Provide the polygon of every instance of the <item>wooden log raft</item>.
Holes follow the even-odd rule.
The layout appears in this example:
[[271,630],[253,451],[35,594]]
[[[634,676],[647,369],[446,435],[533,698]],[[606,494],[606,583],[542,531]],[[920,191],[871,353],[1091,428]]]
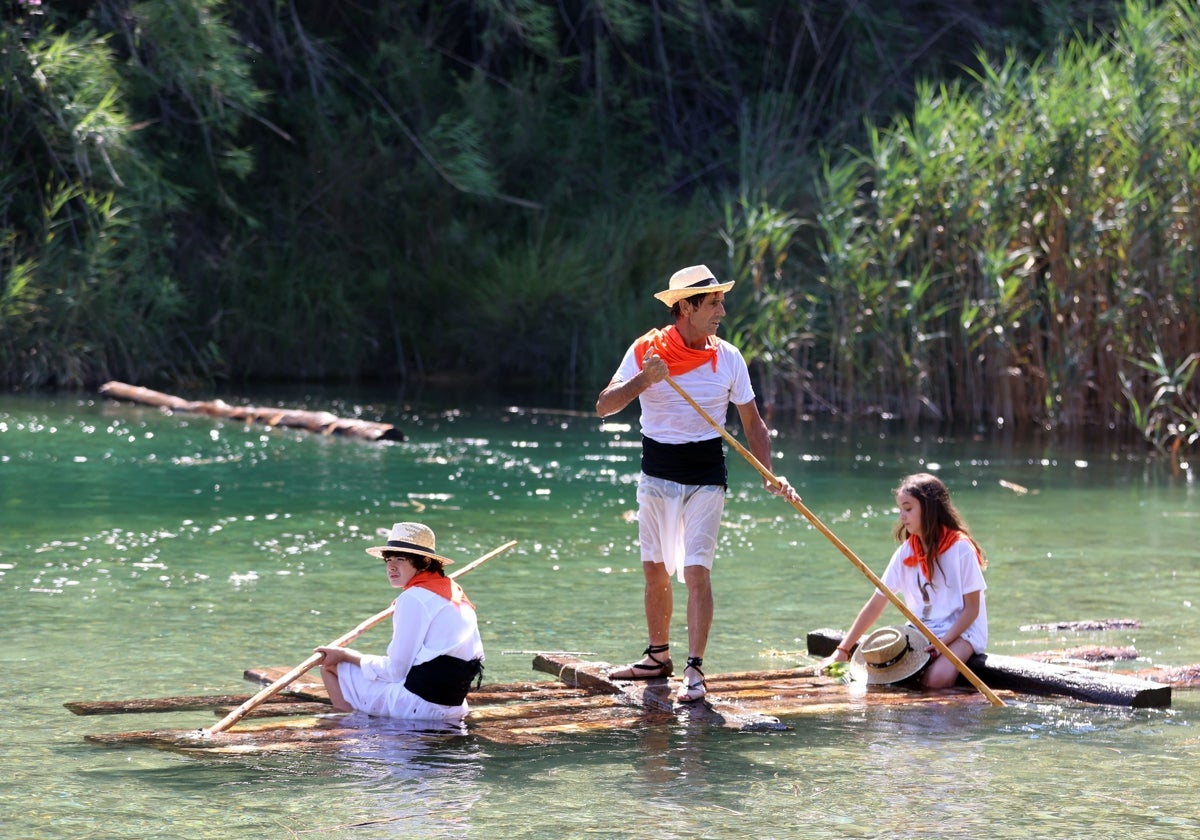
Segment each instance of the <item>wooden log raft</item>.
[[[980,679],[993,688],[1046,696],[1061,695],[1094,703],[1139,708],[1165,708],[1171,705],[1171,686],[1135,677],[1037,661],[1017,657],[985,653],[972,656],[966,663]],[[844,631],[820,628],[807,634],[807,648],[811,655],[824,657],[833,653],[844,637]]]
[[[709,694],[703,701],[683,705],[674,701],[675,688],[667,678],[616,684],[605,676],[611,665],[560,654],[541,654],[534,659],[534,669],[555,675],[557,681],[486,686],[471,692],[465,730],[450,733],[508,745],[534,745],[565,736],[604,731],[647,731],[666,725],[715,727],[740,732],[774,732],[790,730],[777,716],[836,711],[864,705],[983,703],[983,697],[974,689],[953,689],[935,695],[885,688],[851,697],[845,684],[830,677],[815,674],[810,667],[787,670],[739,672],[708,677]],[[87,741],[107,746],[145,746],[181,752],[212,753],[239,753],[297,748],[314,749],[342,749],[375,734],[359,720],[335,713],[313,717],[300,717],[238,723],[238,728],[212,734],[198,728],[85,735]],[[249,669],[244,676],[256,682],[272,683],[286,668]],[[262,707],[274,717],[288,710],[288,702]],[[317,693],[317,686],[300,686],[303,693]]]
[[[553,675],[557,680],[486,685],[472,692],[466,727],[434,732],[414,728],[418,736],[468,735],[490,742],[512,745],[535,745],[560,736],[598,731],[638,731],[665,725],[697,724],[741,731],[779,731],[791,728],[779,719],[805,714],[829,714],[870,705],[957,705],[987,702],[980,692],[966,684],[933,693],[894,686],[876,686],[857,691],[831,676],[816,673],[813,666],[709,675],[707,698],[695,704],[677,704],[670,679],[618,683],[607,679],[608,663],[583,660],[569,654],[554,653],[535,656],[534,669]],[[261,715],[277,719],[242,723],[236,729],[212,734],[201,728],[85,735],[89,742],[110,746],[138,745],[183,752],[234,753],[288,749],[341,749],[377,735],[369,725],[338,713],[317,714],[330,708],[321,682],[302,676],[279,700],[261,706]],[[1145,679],[1040,662],[1028,658],[981,655],[971,658],[968,665],[997,691],[1072,697],[1096,703],[1134,707],[1169,707],[1172,687]],[[66,704],[78,714],[126,711],[179,711],[182,707],[163,700],[100,704]],[[813,656],[828,656],[843,638],[843,632],[828,629],[810,632],[807,646]],[[1200,677],[1200,666],[1160,670],[1179,685],[1195,684]],[[274,683],[287,668],[258,668],[245,671],[247,680],[267,684]],[[224,711],[213,701],[227,697],[175,698]]]
[[223,417],[251,423],[297,428],[324,435],[337,435],[359,438],[370,441],[404,441],[405,435],[390,424],[340,417],[329,412],[285,409],[268,407],[232,406],[221,400],[203,401],[191,401],[175,396],[111,380],[99,388],[99,393],[112,398],[156,406],[176,412],[197,413],[215,417]]

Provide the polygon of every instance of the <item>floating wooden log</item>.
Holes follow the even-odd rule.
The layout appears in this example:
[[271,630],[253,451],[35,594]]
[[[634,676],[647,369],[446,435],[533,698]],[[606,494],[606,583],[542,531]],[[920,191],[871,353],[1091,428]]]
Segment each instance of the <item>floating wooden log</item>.
[[1052,651],[1041,651],[1023,654],[1023,657],[1041,661],[1070,663],[1075,662],[1098,662],[1136,659],[1138,655],[1136,648],[1129,646],[1110,646],[1088,645]]
[[1026,632],[1038,630],[1049,631],[1092,631],[1122,629],[1136,629],[1141,627],[1141,622],[1135,619],[1126,619],[1116,618],[1114,619],[1063,621],[1036,624],[1022,625],[1019,629]]
[[1193,687],[1200,686],[1200,663],[1182,666],[1157,666],[1146,669],[1140,669],[1132,673],[1131,676],[1171,685],[1177,687]]
[[[993,688],[1045,696],[1065,696],[1093,703],[1139,708],[1151,707],[1166,708],[1171,704],[1171,686],[1135,677],[1036,661],[1029,659],[985,653],[972,656],[966,663],[980,679]],[[811,655],[824,657],[833,653],[844,637],[843,630],[821,629],[809,633],[807,639],[808,650]]]
[[274,426],[297,428],[324,435],[335,435],[353,437],[371,441],[402,441],[406,436],[390,424],[340,417],[329,412],[288,409],[268,407],[232,406],[219,399],[210,401],[192,401],[139,386],[110,380],[99,388],[99,393],[112,398],[156,406],[176,412],[194,413]]

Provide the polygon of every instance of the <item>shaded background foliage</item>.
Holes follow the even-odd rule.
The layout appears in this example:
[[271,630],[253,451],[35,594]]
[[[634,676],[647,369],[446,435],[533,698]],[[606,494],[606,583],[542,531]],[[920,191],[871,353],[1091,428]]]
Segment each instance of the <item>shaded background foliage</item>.
[[[102,0],[91,2],[7,2],[1,36],[0,377],[8,387],[89,386],[112,377],[148,384],[277,379],[466,379],[591,400],[634,335],[666,318],[650,294],[675,268],[700,261],[740,282],[726,329],[750,357],[770,408],[1026,423],[1093,422],[1148,427],[1157,375],[1174,375],[1176,423],[1195,391],[1182,349],[1195,334],[1194,229],[1164,209],[1190,199],[1192,165],[1169,147],[1184,129],[1163,103],[1187,100],[1197,55],[1178,21],[1189,21],[1188,4],[1045,2],[738,0],[483,0],[333,3],[296,0]],[[1123,208],[1107,231],[1137,229],[1137,279],[1129,274],[1132,239],[1084,272],[1056,225],[1079,225],[1080,208],[1034,201],[1059,189],[1092,191],[1085,203]],[[1086,125],[1102,120],[1109,133],[1127,104],[1137,105],[1133,145],[1150,156],[1096,184]],[[1083,310],[1153,301],[1143,318],[1163,317],[1161,282],[1175,283],[1160,360]],[[1087,62],[1135,72],[1131,83],[1096,85]],[[1121,287],[1102,301],[1077,285],[1104,281]],[[1098,366],[1108,352],[1128,355],[1128,363]],[[1168,50],[1178,73],[1158,68]]]

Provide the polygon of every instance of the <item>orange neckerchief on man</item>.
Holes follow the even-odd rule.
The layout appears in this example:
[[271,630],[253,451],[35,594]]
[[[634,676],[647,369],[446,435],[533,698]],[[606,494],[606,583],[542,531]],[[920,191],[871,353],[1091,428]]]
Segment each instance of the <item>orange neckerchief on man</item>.
[[670,376],[677,376],[691,371],[707,362],[711,363],[714,372],[717,367],[717,351],[719,340],[716,336],[708,336],[704,349],[694,349],[687,346],[676,328],[672,325],[662,329],[653,328],[634,342],[634,351],[638,367],[642,369],[644,356],[652,349],[667,363]]
[[465,603],[473,608],[473,605],[466,596],[461,586],[451,578],[426,570],[417,573],[404,588],[405,590],[416,587],[426,589],[458,605]]

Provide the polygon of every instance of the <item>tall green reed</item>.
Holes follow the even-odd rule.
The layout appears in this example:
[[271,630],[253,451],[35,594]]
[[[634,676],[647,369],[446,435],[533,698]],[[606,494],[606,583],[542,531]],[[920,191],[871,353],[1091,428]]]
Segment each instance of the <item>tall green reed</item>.
[[820,235],[818,273],[826,293],[827,315],[816,337],[825,378],[850,412],[918,414],[988,427],[996,424],[1127,427],[1138,422],[1129,406],[1146,402],[1154,383],[1143,362],[1161,351],[1171,368],[1200,344],[1200,269],[1196,240],[1196,117],[1188,97],[1200,80],[1200,19],[1193,4],[1174,1],[1154,10],[1128,3],[1124,25],[1110,40],[1075,39],[1042,64],[986,63],[973,85],[924,86],[911,117],[872,133],[870,145],[858,157],[828,164],[822,180],[823,205],[815,220]]

